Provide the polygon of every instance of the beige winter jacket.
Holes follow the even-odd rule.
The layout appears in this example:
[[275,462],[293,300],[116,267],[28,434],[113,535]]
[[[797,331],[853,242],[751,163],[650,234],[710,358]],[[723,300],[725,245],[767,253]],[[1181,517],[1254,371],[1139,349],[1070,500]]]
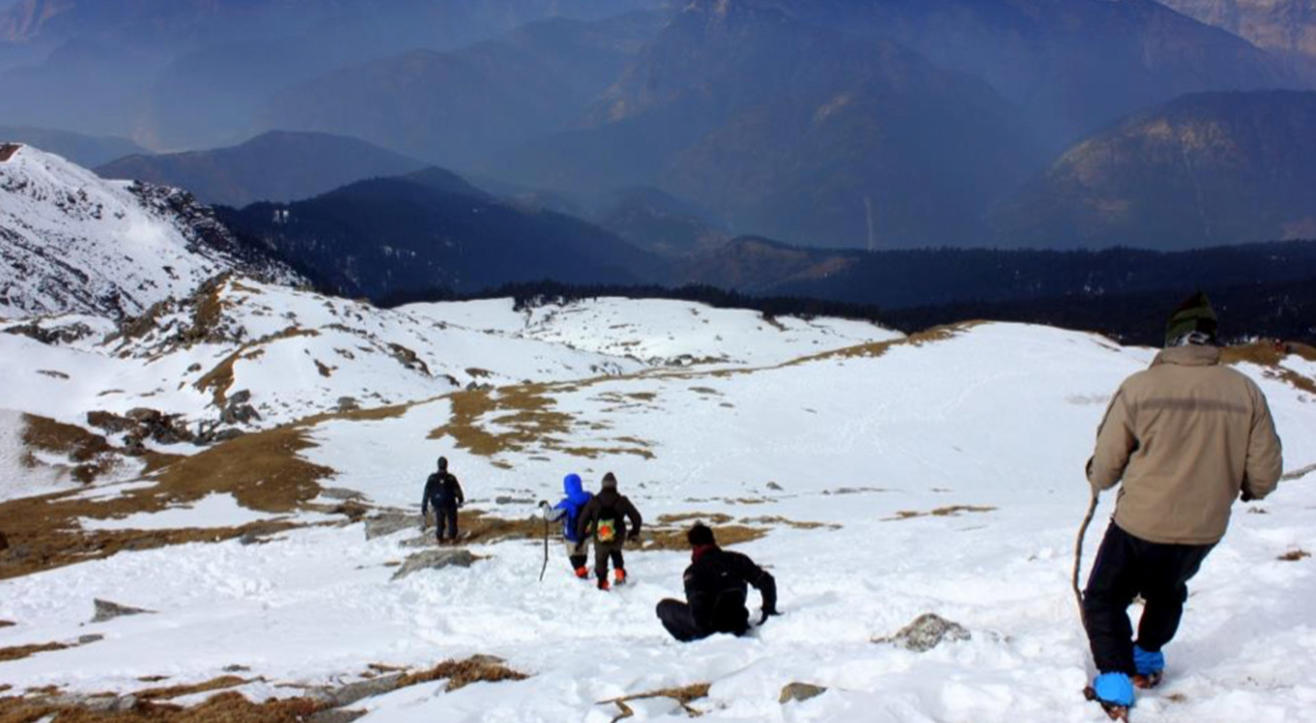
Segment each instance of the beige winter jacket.
[[1150,368],[1128,377],[1117,391],[1098,430],[1095,452],[1087,466],[1087,476],[1095,491],[1109,489],[1122,480],[1114,520],[1125,531],[1149,542],[1182,544],[1213,544],[1222,538],[1226,530],[1233,501],[1245,487],[1258,500],[1274,490],[1282,470],[1281,447],[1267,403],[1259,387],[1243,374],[1219,364],[1220,349],[1206,345],[1169,348],[1157,355]]

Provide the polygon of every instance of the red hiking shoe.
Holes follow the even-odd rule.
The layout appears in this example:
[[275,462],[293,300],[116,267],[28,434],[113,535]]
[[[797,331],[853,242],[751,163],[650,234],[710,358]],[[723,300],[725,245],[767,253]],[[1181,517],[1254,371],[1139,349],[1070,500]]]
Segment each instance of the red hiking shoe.
[[627,575],[625,569],[619,568],[614,571],[614,580],[616,585],[622,585],[626,583]]

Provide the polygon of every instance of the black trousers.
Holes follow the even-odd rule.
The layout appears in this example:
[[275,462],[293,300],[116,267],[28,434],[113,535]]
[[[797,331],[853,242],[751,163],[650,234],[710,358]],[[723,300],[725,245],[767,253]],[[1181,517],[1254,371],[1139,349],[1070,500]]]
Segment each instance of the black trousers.
[[657,616],[667,631],[677,640],[681,642],[686,642],[707,637],[712,631],[705,631],[696,624],[690,607],[687,603],[668,598],[659,602],[656,608]]
[[455,540],[458,536],[458,530],[457,523],[458,517],[457,513],[458,507],[454,504],[449,505],[435,505],[436,529],[436,539],[442,541],[445,537],[445,525],[448,532],[448,539]]
[[1137,644],[1146,651],[1157,652],[1172,639],[1177,630],[1188,593],[1186,583],[1195,574],[1214,545],[1187,545],[1154,543],[1132,536],[1112,522],[1105,533],[1084,593],[1084,622],[1097,669],[1101,672],[1121,672],[1134,675],[1132,628],[1127,609],[1137,595],[1141,595],[1146,603],[1138,627]]
[[606,543],[594,541],[595,566],[596,576],[601,579],[606,578],[609,567],[609,559],[615,569],[624,570],[623,543],[619,541]]

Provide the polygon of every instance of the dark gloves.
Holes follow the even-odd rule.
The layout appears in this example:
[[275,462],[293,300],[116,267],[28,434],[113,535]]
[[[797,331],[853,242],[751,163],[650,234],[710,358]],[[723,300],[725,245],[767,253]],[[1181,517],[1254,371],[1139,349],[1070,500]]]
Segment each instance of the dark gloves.
[[1242,502],[1249,502],[1255,500],[1255,496],[1251,493],[1250,489],[1244,486],[1241,491],[1240,498]]
[[550,506],[547,500],[543,500],[539,501],[538,506],[542,508],[546,508]]
[[778,616],[782,614],[773,607],[762,608],[762,615],[758,624],[761,626],[765,623],[770,616]]

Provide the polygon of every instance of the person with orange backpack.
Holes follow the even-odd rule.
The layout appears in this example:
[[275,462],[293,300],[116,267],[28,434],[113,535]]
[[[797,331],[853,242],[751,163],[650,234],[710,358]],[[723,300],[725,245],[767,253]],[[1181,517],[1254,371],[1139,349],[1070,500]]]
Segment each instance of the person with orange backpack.
[[[577,524],[577,535],[582,539],[592,538],[594,543],[595,567],[598,589],[607,591],[610,587],[607,574],[610,560],[615,570],[615,584],[624,584],[627,578],[622,551],[625,541],[638,539],[642,521],[639,512],[627,497],[618,493],[616,477],[609,471],[603,478],[600,492],[589,501],[580,514]],[[631,523],[628,533],[627,520]]]

